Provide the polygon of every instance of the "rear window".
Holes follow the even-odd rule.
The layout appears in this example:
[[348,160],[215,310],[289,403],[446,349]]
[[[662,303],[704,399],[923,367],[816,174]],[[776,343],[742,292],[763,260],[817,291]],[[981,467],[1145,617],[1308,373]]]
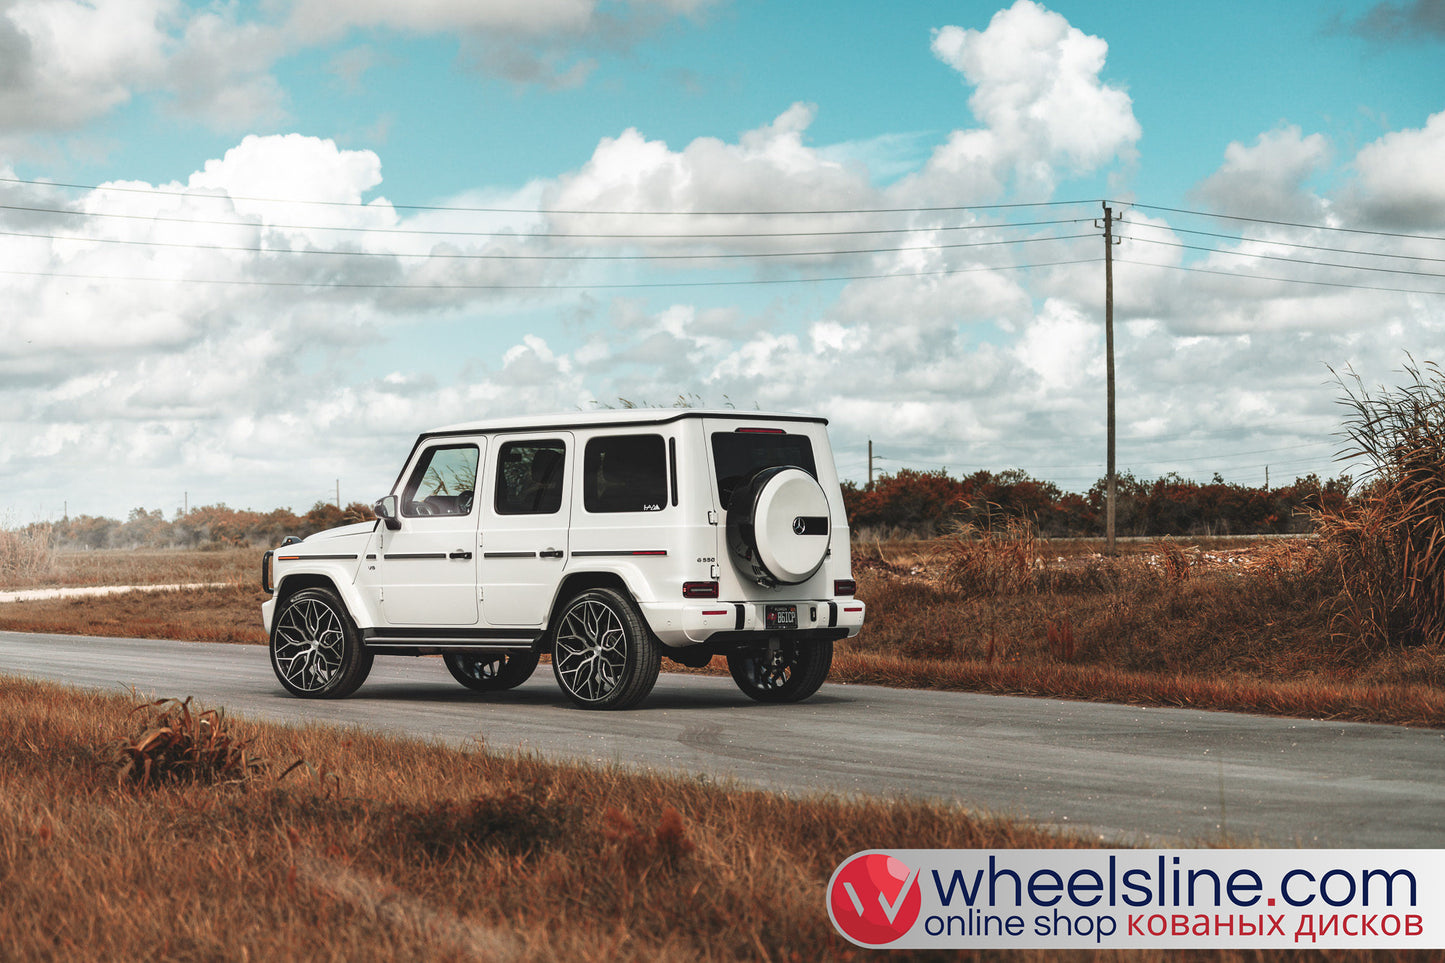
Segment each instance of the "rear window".
[[764,432],[735,431],[713,433],[711,440],[716,470],[720,505],[725,511],[729,508],[733,492],[760,470],[771,467],[790,466],[801,468],[816,478],[816,466],[810,439],[804,435]]
[[587,442],[584,453],[584,508],[590,513],[648,512],[662,511],[668,498],[666,446],[662,437],[653,433],[596,437]]

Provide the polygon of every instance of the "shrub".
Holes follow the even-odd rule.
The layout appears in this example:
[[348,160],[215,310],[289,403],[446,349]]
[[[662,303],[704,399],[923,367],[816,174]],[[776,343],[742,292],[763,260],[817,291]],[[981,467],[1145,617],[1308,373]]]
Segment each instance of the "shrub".
[[244,783],[266,769],[264,761],[250,751],[250,741],[238,738],[228,730],[223,713],[219,710],[192,711],[191,698],[165,699],[139,704],[132,712],[141,716],[140,730],[136,735],[111,742],[103,754],[115,768],[120,784],[147,787],[167,783]]
[[32,525],[21,531],[12,531],[0,527],[0,582],[13,583],[31,580],[49,573],[53,563],[52,528],[48,525]]
[[1445,641],[1445,376],[1433,362],[1417,367],[1412,361],[1403,369],[1411,381],[1400,387],[1371,394],[1352,370],[1348,374],[1354,385],[1335,375],[1345,395],[1340,401],[1352,412],[1343,425],[1347,444],[1342,456],[1363,458],[1371,464],[1368,484],[1351,505],[1317,512],[1317,532],[1342,584],[1336,627],[1370,649]]

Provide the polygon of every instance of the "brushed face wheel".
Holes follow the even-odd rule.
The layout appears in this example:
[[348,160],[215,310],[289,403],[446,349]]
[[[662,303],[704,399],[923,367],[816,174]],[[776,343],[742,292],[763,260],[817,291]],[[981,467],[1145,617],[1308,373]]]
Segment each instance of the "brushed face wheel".
[[612,589],[593,589],[577,596],[568,603],[557,625],[553,648],[553,668],[558,684],[573,702],[585,708],[613,709],[635,705],[651,691],[660,670],[661,652],[630,600]]
[[295,695],[313,698],[340,698],[354,692],[364,681],[372,666],[372,654],[362,646],[359,637],[341,600],[327,588],[305,589],[288,598],[276,616],[269,647],[274,672],[284,687]]

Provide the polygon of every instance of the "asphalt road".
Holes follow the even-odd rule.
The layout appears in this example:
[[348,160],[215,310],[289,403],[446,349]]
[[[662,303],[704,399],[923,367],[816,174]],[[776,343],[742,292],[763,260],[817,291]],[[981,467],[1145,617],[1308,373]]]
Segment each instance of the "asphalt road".
[[116,691],[183,697],[258,719],[351,725],[468,745],[536,751],[544,756],[700,774],[773,790],[920,797],[955,801],[973,809],[1093,832],[1116,842],[1198,845],[1230,840],[1242,844],[1361,848],[1445,848],[1445,732],[1397,727],[832,684],[801,705],[765,706],[748,701],[727,679],[665,674],[641,708],[620,714],[574,710],[543,665],[530,682],[509,693],[478,695],[457,686],[438,658],[379,658],[367,683],[353,697],[335,702],[291,698],[276,682],[263,647],[0,632],[0,672]]

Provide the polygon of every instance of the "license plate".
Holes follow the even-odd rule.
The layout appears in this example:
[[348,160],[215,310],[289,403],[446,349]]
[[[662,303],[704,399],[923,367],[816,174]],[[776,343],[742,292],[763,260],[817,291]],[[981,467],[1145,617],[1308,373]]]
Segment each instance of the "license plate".
[[768,605],[765,609],[765,621],[768,629],[789,630],[798,628],[798,618],[796,605]]

